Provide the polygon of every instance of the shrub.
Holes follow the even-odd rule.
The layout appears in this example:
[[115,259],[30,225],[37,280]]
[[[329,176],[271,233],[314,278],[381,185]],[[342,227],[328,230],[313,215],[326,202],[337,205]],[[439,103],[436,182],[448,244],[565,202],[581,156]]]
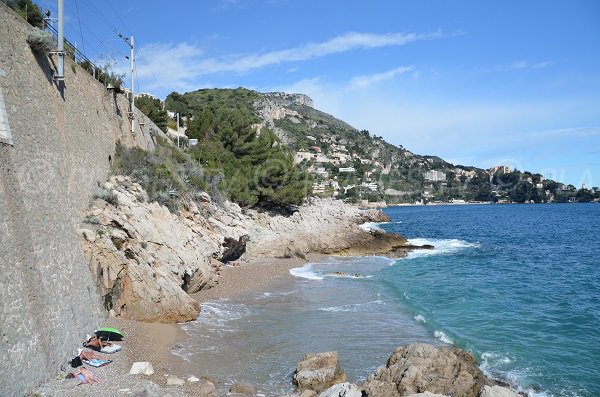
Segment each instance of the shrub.
[[52,34],[48,32],[42,30],[36,27],[29,34],[27,41],[33,52],[40,54],[45,54],[55,48],[55,43]]
[[95,216],[91,215],[87,215],[83,220],[84,223],[95,224],[100,224],[100,223],[99,219]]
[[102,188],[97,187],[94,197],[97,198],[101,199],[114,206],[118,206],[118,199],[117,195]]

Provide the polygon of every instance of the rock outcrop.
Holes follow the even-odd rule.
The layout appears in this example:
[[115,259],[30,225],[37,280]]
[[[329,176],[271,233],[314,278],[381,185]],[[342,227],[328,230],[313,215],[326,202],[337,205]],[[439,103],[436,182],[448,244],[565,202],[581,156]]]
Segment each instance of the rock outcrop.
[[314,353],[305,355],[303,361],[298,363],[294,377],[294,384],[298,387],[300,391],[309,390],[320,392],[335,384],[346,382],[346,375],[340,368],[337,352],[325,352],[323,353]]
[[83,246],[92,274],[96,277],[105,308],[118,315],[143,321],[160,322],[179,322],[193,320],[199,313],[199,304],[188,295],[214,283],[216,279],[215,271],[221,265],[217,259],[222,253],[223,236],[230,236],[236,239],[247,232],[231,216],[226,220],[215,210],[212,218],[208,219],[202,214],[202,209],[193,204],[179,215],[171,214],[167,208],[156,203],[148,203],[146,194],[139,185],[124,177],[112,177],[102,188],[110,194],[112,205],[101,199],[96,199],[86,218],[87,223],[81,231]]
[[397,348],[389,359],[385,368],[378,369],[375,375],[371,375],[363,386],[366,393],[369,397],[399,397],[419,393],[428,392],[452,396],[477,397],[482,387],[490,382],[478,367],[472,355],[457,348],[442,347],[438,348],[428,344],[411,344],[404,347]]
[[270,216],[266,214],[248,211],[253,220],[253,225],[249,227],[250,231],[250,240],[247,245],[247,252],[249,257],[299,257],[303,258],[309,253],[356,255],[373,254],[386,254],[398,249],[407,243],[406,239],[397,235],[365,231],[358,226],[366,222],[379,222],[389,220],[381,211],[370,210],[366,211],[338,200],[328,199],[311,199],[309,204],[301,207],[291,216]]
[[240,259],[249,260],[267,257],[306,257],[308,253],[354,255],[373,254],[395,256],[403,256],[408,248],[406,239],[398,235],[360,229],[360,224],[367,222],[379,222],[389,220],[381,211],[365,211],[337,200],[327,199],[312,199],[291,216],[272,215],[251,210],[242,210],[238,205],[228,202],[216,205],[208,194],[202,194],[197,201],[191,201],[177,215],[155,202],[149,203],[147,194],[140,185],[123,176],[114,176],[100,187],[79,231],[85,255],[106,309],[116,315],[148,322],[183,322],[195,319],[199,315],[200,306],[189,294],[216,284],[221,264]]

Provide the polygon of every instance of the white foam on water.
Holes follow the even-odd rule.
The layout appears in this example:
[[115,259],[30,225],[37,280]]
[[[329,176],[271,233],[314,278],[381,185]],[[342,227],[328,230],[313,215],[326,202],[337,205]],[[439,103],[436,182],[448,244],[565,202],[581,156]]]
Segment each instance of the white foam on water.
[[[481,356],[481,363],[479,367],[485,375],[491,378],[506,381],[519,392],[525,393],[530,397],[555,397],[554,394],[550,394],[546,391],[540,390],[536,390],[532,388],[524,388],[525,379],[529,377],[533,372],[530,368],[518,368],[507,370],[506,366],[514,361],[506,353],[494,352],[484,352]],[[560,395],[576,397],[578,393],[571,392]]]
[[454,343],[452,339],[446,335],[443,331],[436,330],[434,333],[435,338],[439,340],[444,343],[453,345],[452,344]]
[[190,328],[193,324],[202,325],[206,325],[211,328],[222,328],[226,331],[230,322],[241,319],[250,314],[250,308],[244,304],[232,303],[227,300],[219,300],[217,301],[209,301],[202,303],[202,309],[200,315],[194,322],[190,323]]
[[396,224],[400,224],[403,222],[401,221],[396,221],[392,222],[366,222],[360,225],[359,227],[363,230],[369,232],[371,231],[386,232],[379,226],[384,225]]
[[340,278],[360,279],[366,279],[374,277],[372,275],[354,274],[338,274],[330,273],[325,275],[327,276],[325,277]]
[[497,365],[508,364],[512,362],[511,358],[507,355],[502,353],[490,352],[484,352],[481,356],[482,362],[481,367],[482,371],[499,366]]
[[477,243],[471,243],[463,240],[455,239],[437,239],[416,238],[407,240],[409,244],[418,246],[425,245],[430,245],[434,246],[434,249],[420,249],[414,250],[408,253],[407,258],[409,259],[435,255],[445,255],[452,254],[461,250],[471,248],[477,248],[481,245]]
[[359,227],[363,230],[367,232],[376,231],[380,232],[384,232],[384,230],[378,226],[382,223],[371,222],[367,222],[362,224]]
[[311,264],[308,264],[304,266],[299,268],[293,268],[289,270],[290,274],[296,277],[312,280],[323,280],[323,276],[320,275],[314,271],[313,272],[313,268]]
[[426,319],[423,315],[419,314],[415,316],[414,315],[414,320],[418,322],[423,324],[426,323]]
[[333,312],[358,312],[368,310],[375,305],[385,305],[385,302],[382,300],[374,300],[376,301],[354,304],[350,304],[346,305],[329,307],[319,308],[318,311]]

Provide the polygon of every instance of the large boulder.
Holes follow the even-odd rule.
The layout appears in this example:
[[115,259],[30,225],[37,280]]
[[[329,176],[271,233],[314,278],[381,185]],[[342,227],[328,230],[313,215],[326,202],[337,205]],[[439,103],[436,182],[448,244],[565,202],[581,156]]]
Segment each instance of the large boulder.
[[294,377],[294,382],[301,391],[306,390],[312,390],[318,392],[322,391],[337,383],[342,383],[346,381],[346,374],[341,370],[337,352],[325,352],[321,353],[305,354],[303,361],[298,363]]
[[454,396],[469,397],[477,397],[481,388],[489,382],[478,366],[472,355],[457,348],[443,347],[437,348],[431,345],[419,343],[397,348],[389,359],[385,368],[379,368],[375,374],[370,376],[363,386],[366,393],[369,397],[402,397],[425,392]]

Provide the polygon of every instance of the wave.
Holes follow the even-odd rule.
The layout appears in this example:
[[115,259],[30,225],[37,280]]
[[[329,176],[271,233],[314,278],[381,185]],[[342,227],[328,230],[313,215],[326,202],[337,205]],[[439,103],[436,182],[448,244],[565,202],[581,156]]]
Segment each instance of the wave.
[[[514,360],[506,353],[494,352],[485,352],[481,354],[481,362],[479,366],[481,370],[487,377],[509,383],[514,388],[519,392],[525,393],[531,397],[549,397],[554,396],[546,391],[529,387],[523,387],[526,379],[531,377],[533,370],[529,368],[519,368],[509,369]],[[574,397],[579,396],[575,391],[565,391],[560,395]]]
[[188,323],[181,327],[185,330],[189,327],[194,327],[194,325],[205,325],[212,329],[217,328],[223,329],[224,331],[229,329],[229,323],[232,321],[239,320],[250,315],[251,311],[248,306],[241,304],[235,304],[230,302],[226,299],[215,301],[209,301],[202,303],[202,309],[199,316],[195,321]]
[[435,338],[444,343],[453,345],[454,344],[453,340],[442,331],[438,330],[437,329],[434,333]]
[[363,230],[368,232],[372,231],[385,232],[385,230],[379,226],[385,225],[396,224],[400,224],[403,222],[401,221],[395,221],[393,222],[366,222],[360,225],[359,227]]
[[363,230],[367,232],[376,231],[380,232],[384,232],[384,230],[378,226],[382,223],[371,222],[367,222],[362,224],[359,227]]
[[414,315],[414,320],[418,322],[423,324],[426,323],[426,319],[423,315],[419,314],[415,316]]
[[299,268],[293,268],[289,270],[290,274],[296,277],[303,278],[311,280],[323,280],[323,276],[320,275],[314,271],[311,264],[309,264]]
[[317,310],[328,312],[358,312],[367,310],[371,308],[375,305],[385,305],[385,302],[382,300],[374,300],[376,301],[362,303],[342,305],[343,306],[336,306],[320,308]]
[[436,255],[445,255],[452,254],[464,249],[481,247],[479,243],[472,243],[458,239],[437,239],[416,238],[412,239],[408,239],[409,244],[414,245],[433,245],[435,249],[431,250],[422,249],[420,250],[414,250],[408,253],[407,257],[408,259]]

